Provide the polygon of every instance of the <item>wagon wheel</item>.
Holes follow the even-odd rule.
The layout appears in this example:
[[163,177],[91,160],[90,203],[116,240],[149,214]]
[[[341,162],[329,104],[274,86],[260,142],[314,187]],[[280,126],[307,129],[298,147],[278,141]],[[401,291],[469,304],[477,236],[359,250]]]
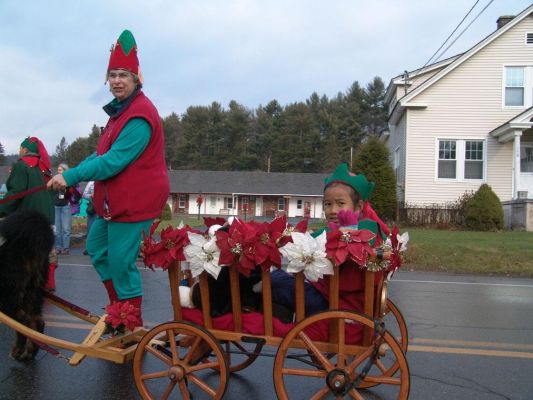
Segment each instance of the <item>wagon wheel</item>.
[[248,349],[243,346],[240,342],[232,341],[227,341],[222,343],[224,351],[226,354],[227,362],[230,367],[230,372],[236,372],[240,371],[244,369],[250,365],[257,359],[261,352],[263,344],[259,343],[256,344],[253,350]]
[[[408,334],[406,322],[397,306],[388,298],[386,302],[385,314],[381,320],[385,322],[385,327],[394,337],[400,346],[405,355],[408,347]],[[382,370],[382,375],[385,377],[393,377],[399,367],[398,361],[388,364],[387,367]],[[380,382],[362,382],[360,387],[365,388],[369,388],[378,385]]]
[[229,372],[224,353],[217,339],[207,330],[189,322],[168,322],[157,326],[145,334],[137,347],[133,362],[133,369],[136,386],[143,399],[152,399],[156,398],[167,399],[178,394],[184,399],[190,399],[205,391],[212,399],[221,399],[225,392],[229,376]]
[[[387,398],[407,399],[409,394],[410,380],[408,364],[400,345],[388,331],[384,331],[381,336],[376,337],[368,347],[361,347],[357,350],[345,340],[350,336],[349,331],[358,325],[374,328],[374,322],[365,315],[347,311],[327,311],[306,318],[291,329],[280,344],[275,360],[273,375],[276,392],[279,399],[300,398],[320,399],[330,394],[338,399],[347,397],[364,400],[365,396],[364,384],[380,384],[380,390],[384,390]],[[311,340],[307,334],[319,326],[328,323],[337,327],[336,336],[332,338],[329,348]],[[298,356],[299,348],[311,353],[313,362],[309,362]],[[394,363],[398,363],[398,370],[393,376],[387,376],[382,373],[391,367]],[[314,378],[302,386],[301,377]]]
[[397,306],[389,299],[387,299],[386,308],[386,313],[382,320],[384,320],[386,329],[390,331],[395,337],[405,354],[408,348],[408,331],[406,322],[402,314]]

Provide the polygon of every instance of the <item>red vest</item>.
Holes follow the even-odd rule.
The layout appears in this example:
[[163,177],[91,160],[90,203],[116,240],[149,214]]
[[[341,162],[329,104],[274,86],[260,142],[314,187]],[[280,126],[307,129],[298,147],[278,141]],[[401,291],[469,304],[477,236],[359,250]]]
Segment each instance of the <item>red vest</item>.
[[[99,140],[96,154],[101,155],[107,152],[115,141],[128,121],[134,118],[143,118],[150,124],[152,133],[149,142],[141,155],[118,174],[104,181],[95,181],[94,192],[94,205],[98,216],[110,216],[112,221],[121,222],[136,222],[158,217],[161,213],[162,209],[168,198],[169,192],[169,182],[164,154],[164,136],[161,120],[155,107],[152,103],[140,90],[128,107],[116,116],[110,118]],[[108,211],[104,210],[104,199],[108,206]]]

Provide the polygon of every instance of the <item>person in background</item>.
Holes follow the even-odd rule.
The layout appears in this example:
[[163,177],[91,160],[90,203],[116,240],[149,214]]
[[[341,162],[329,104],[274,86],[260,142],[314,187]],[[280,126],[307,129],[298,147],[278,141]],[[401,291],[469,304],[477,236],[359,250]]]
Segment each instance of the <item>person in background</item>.
[[[70,241],[72,226],[72,215],[79,212],[79,203],[81,196],[79,185],[75,184],[75,185],[67,187],[55,193],[54,203],[55,211],[55,243],[56,253],[62,255],[68,255],[70,251]],[[68,165],[64,163],[60,163],[57,169],[58,174],[61,174],[69,169]]]
[[[51,177],[50,162],[48,153],[42,142],[36,137],[28,137],[22,141],[19,151],[19,159],[14,163],[10,169],[10,173],[5,185],[7,190],[4,196],[6,200],[10,197],[20,194],[39,187],[44,187]],[[54,219],[54,212],[53,199],[51,193],[45,190],[41,190],[23,196],[4,203],[0,205],[0,218],[9,215],[18,211],[31,210],[39,212],[45,216],[52,226]],[[57,264],[57,257],[53,249],[49,259],[49,270],[48,279],[45,288],[51,291],[55,291],[55,271]]]
[[[88,237],[90,230],[95,218],[95,210],[93,201],[94,187],[94,181],[89,181],[86,186],[83,193],[83,197],[87,202],[86,211],[87,217],[86,234],[86,238]],[[86,248],[83,253],[85,255],[89,255]]]
[[130,31],[124,30],[112,49],[107,71],[107,79],[114,99],[103,108],[110,118],[100,137],[96,151],[77,166],[53,177],[48,186],[56,190],[62,190],[79,182],[94,180],[94,193],[93,200],[96,216],[90,230],[87,242],[87,251],[106,289],[111,303],[120,302],[128,305],[138,324],[142,325],[141,308],[143,294],[141,276],[136,263],[143,231],[148,232],[153,220],[159,216],[168,198],[169,184],[164,153],[164,137],[161,119],[156,108],[141,90],[143,80],[140,72],[135,39]]

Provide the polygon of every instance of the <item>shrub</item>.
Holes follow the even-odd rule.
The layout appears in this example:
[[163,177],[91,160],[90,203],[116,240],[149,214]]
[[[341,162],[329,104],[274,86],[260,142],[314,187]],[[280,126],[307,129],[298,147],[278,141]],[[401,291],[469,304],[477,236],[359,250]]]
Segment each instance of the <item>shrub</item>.
[[503,210],[499,199],[488,184],[483,184],[473,196],[467,202],[465,206],[465,224],[468,229],[483,231],[494,230],[503,228]]
[[165,220],[167,221],[172,219],[172,216],[171,209],[168,203],[166,203],[162,210],[160,218],[161,220]]
[[396,219],[397,206],[396,181],[394,171],[391,163],[387,146],[382,142],[375,138],[371,138],[359,147],[354,162],[354,168],[356,173],[363,173],[369,181],[373,181],[376,185],[373,193],[370,198],[373,207],[381,218],[386,221],[392,221]]

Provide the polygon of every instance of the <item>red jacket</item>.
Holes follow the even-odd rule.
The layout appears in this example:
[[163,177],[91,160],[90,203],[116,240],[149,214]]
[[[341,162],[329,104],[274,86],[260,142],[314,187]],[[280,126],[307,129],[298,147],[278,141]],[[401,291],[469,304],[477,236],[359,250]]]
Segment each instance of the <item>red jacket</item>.
[[104,181],[95,181],[94,204],[97,214],[105,217],[107,213],[104,209],[104,199],[108,206],[108,211],[112,221],[121,222],[136,222],[158,217],[169,195],[169,183],[164,155],[164,137],[161,120],[155,107],[152,103],[140,90],[130,104],[119,114],[110,118],[107,125],[100,138],[97,148],[97,154],[102,155],[108,151],[128,121],[134,118],[143,118],[150,124],[152,132],[151,137],[144,151],[140,156],[117,175]]

